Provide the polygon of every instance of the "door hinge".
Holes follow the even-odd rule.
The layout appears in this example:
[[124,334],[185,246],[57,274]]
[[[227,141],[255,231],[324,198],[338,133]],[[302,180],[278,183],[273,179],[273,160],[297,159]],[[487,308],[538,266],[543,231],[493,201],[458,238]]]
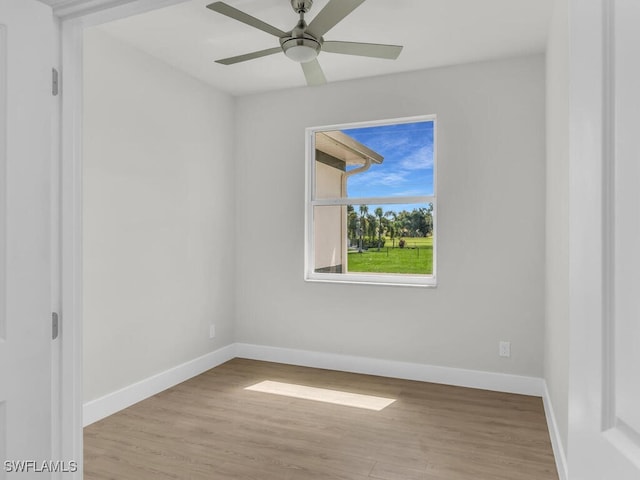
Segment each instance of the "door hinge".
[[56,97],[59,93],[59,73],[56,68],[52,68],[52,95]]
[[59,317],[58,313],[54,312],[52,312],[52,339],[54,340],[58,337],[59,333]]

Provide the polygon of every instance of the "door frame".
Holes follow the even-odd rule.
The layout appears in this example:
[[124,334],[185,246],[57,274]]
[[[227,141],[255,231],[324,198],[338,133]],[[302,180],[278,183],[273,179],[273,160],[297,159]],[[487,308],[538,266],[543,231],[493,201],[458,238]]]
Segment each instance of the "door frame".
[[[70,478],[83,479],[83,299],[83,182],[82,133],[83,111],[83,33],[86,28],[164,7],[182,3],[189,0],[85,0],[53,7],[53,14],[59,34],[59,57],[54,64],[60,65],[61,92],[59,128],[59,144],[54,140],[55,158],[59,158],[58,169],[60,213],[58,220],[59,225],[61,342],[60,355],[59,397],[56,391],[57,385],[52,386],[59,403],[60,458],[78,461],[79,468]],[[58,406],[54,398],[53,409]]]
[[[616,367],[615,254],[615,163],[619,159],[616,149],[616,103],[619,99],[616,89],[616,44],[618,40],[616,28],[616,0],[570,0],[570,169],[570,326],[569,421],[569,470],[573,478],[609,478],[615,468],[617,479],[636,478],[639,469],[640,447],[637,434],[616,420]],[[600,455],[592,455],[595,449]]]

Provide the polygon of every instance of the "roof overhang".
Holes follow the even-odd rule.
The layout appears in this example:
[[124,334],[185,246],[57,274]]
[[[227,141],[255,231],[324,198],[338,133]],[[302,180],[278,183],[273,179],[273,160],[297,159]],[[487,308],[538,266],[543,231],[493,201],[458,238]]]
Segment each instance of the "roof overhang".
[[383,162],[384,158],[383,156],[367,147],[341,131],[322,131],[316,132],[315,141],[315,148],[320,151],[342,162],[347,166],[353,166],[364,165],[368,160],[373,164],[379,164]]

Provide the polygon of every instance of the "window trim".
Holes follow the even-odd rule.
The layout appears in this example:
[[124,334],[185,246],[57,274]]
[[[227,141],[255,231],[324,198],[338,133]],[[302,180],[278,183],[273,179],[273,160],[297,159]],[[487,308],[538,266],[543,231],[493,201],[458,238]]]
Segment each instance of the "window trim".
[[[437,120],[436,115],[422,115],[416,116],[381,120],[347,123],[305,128],[305,227],[304,280],[308,282],[397,286],[428,287],[437,287],[437,209]],[[434,157],[433,174],[433,196],[392,197],[346,198],[315,199],[316,194],[315,161],[315,134],[318,132],[403,124],[421,122],[433,122],[433,153]],[[394,204],[429,203],[433,204],[433,244],[432,275],[422,275],[390,273],[318,273],[314,271],[315,238],[314,233],[314,207],[321,206],[372,204]]]

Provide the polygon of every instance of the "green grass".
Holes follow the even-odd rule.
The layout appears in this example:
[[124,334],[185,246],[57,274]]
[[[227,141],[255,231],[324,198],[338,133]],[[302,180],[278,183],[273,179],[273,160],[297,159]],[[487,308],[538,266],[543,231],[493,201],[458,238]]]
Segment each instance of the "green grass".
[[405,238],[406,246],[402,249],[398,248],[397,238],[393,249],[391,239],[386,239],[385,246],[380,249],[374,248],[364,252],[350,251],[348,255],[348,272],[373,273],[429,274],[433,273],[433,237],[426,238]]

